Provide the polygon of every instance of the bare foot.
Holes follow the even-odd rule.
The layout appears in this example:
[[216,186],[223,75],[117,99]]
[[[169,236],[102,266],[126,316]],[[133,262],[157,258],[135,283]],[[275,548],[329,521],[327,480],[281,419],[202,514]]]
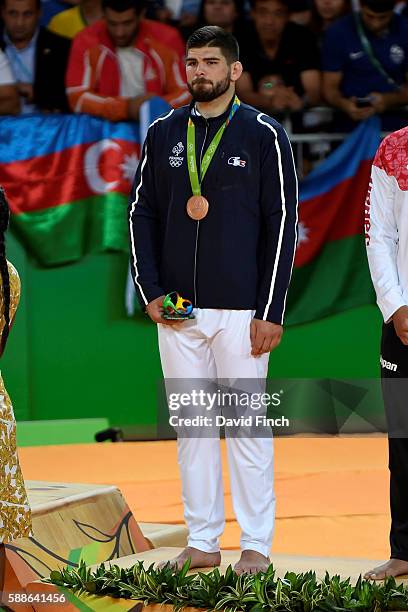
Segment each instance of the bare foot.
[[220,552],[212,553],[208,553],[192,547],[186,547],[178,556],[173,559],[160,562],[157,566],[158,569],[163,569],[168,563],[172,569],[177,569],[181,570],[187,559],[191,558],[190,569],[197,568],[202,568],[219,566],[221,562],[221,556]]
[[270,560],[269,557],[266,557],[258,552],[251,550],[242,551],[240,559],[234,567],[235,572],[239,575],[246,573],[253,574],[257,573],[261,571],[266,572],[270,564]]
[[397,559],[391,559],[383,564],[366,573],[363,577],[367,580],[384,580],[386,577],[391,576],[395,577],[403,575],[408,574],[408,562],[403,560]]

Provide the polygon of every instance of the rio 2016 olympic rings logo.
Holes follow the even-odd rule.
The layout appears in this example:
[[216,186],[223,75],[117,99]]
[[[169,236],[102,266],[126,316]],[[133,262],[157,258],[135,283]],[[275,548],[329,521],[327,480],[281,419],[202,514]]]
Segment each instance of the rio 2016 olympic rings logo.
[[184,158],[176,157],[169,157],[169,162],[170,166],[176,168],[181,166],[183,162]]

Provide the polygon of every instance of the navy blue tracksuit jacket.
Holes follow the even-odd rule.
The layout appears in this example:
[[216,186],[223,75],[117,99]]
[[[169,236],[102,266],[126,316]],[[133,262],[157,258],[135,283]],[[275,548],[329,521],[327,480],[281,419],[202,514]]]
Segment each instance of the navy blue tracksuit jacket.
[[226,130],[201,185],[202,194],[209,202],[209,212],[202,221],[194,221],[186,213],[186,203],[192,194],[187,166],[187,123],[190,115],[196,126],[196,157],[199,170],[202,156],[220,126],[228,116],[230,108],[220,117],[206,119],[197,113],[193,104],[171,111],[150,125],[135,179],[129,205],[131,268],[138,297],[143,308],[157,297],[175,290],[193,302],[194,307],[214,309],[255,309],[255,318],[283,324],[286,297],[292,269],[297,239],[297,182],[291,147],[284,129],[275,120],[251,107],[242,103]]

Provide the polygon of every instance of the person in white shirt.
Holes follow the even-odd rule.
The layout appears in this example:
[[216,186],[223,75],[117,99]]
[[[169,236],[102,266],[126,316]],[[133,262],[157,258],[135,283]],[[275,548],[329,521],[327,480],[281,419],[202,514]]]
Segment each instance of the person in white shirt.
[[390,560],[365,574],[366,579],[382,580],[387,576],[396,576],[408,574],[408,474],[408,325],[408,126],[385,137],[378,150],[372,167],[371,180],[365,207],[365,224],[366,244],[369,264],[378,304],[384,319],[382,335],[380,360],[383,396],[388,427],[389,451],[391,525],[390,539],[391,555]]
[[2,50],[0,50],[0,115],[14,115],[20,113],[20,104],[17,89],[8,59]]
[[1,16],[3,23],[3,28],[0,33],[0,47],[7,56],[20,98],[21,114],[28,114],[42,112],[69,112],[68,103],[65,90],[65,75],[71,43],[69,40],[39,26],[41,11],[40,0],[1,0]]

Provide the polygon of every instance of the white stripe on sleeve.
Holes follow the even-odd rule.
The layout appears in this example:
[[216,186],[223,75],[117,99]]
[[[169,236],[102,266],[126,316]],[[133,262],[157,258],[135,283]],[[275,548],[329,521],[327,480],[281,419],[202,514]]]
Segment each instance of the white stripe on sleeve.
[[[271,130],[275,137],[275,145],[278,161],[278,168],[280,184],[281,203],[282,211],[282,217],[280,225],[278,241],[275,260],[271,280],[268,299],[263,315],[263,320],[267,319],[269,309],[272,301],[281,252],[285,223],[287,214],[286,207],[282,161],[281,153],[279,145],[277,132],[268,122],[263,121],[261,117],[266,115],[262,113],[257,116],[257,121]],[[291,272],[292,272],[297,240],[297,233],[295,229],[295,236],[294,251],[292,261]],[[281,324],[283,321],[285,304],[286,302],[286,293],[285,295],[283,310],[281,320]],[[297,180],[296,182],[296,192],[297,190]],[[296,212],[296,220],[297,218],[297,210]],[[292,162],[293,160],[293,153],[292,155]]]
[[[139,272],[137,266],[137,259],[133,231],[132,223],[132,219],[136,205],[138,201],[139,197],[139,193],[143,183],[143,171],[147,161],[147,157],[148,153],[147,143],[145,143],[145,147],[144,156],[141,162],[141,166],[140,181],[136,189],[135,195],[135,199],[132,204],[129,216],[129,225],[131,241],[131,245],[133,265],[135,270],[135,282],[138,287],[143,300],[146,306],[149,303],[143,291],[142,287],[138,281]],[[163,117],[159,117],[159,118],[152,122],[151,126],[158,122],[166,119],[171,116],[175,109],[171,109],[170,112]]]

